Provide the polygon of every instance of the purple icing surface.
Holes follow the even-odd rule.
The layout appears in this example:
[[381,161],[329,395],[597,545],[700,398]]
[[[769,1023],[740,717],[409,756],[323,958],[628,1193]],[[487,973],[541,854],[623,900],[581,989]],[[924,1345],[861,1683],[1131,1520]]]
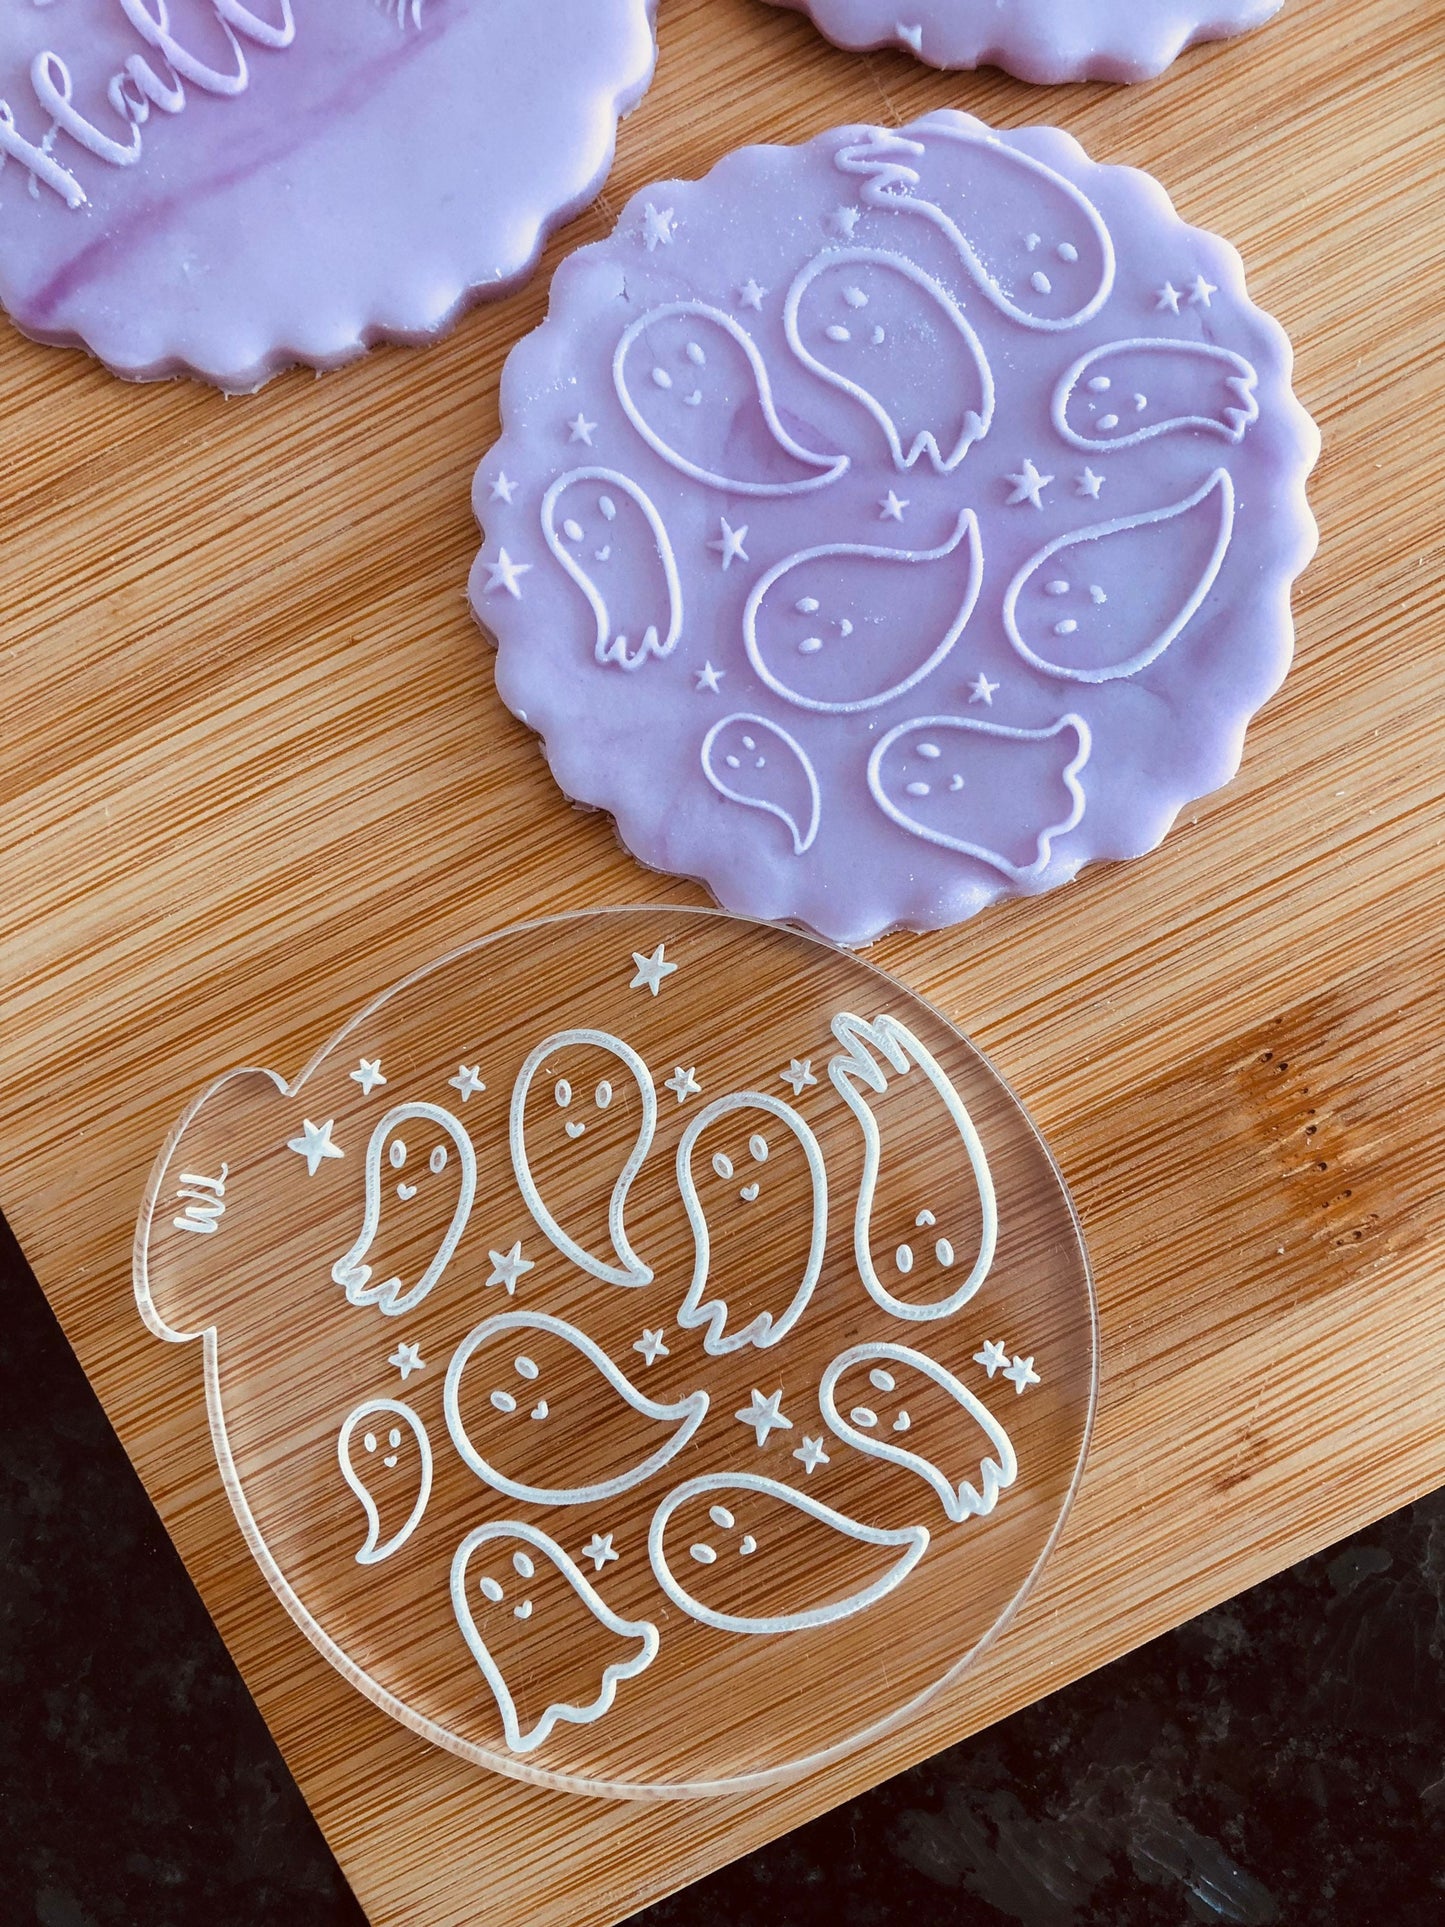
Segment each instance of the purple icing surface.
[[657,184],[632,200],[612,237],[561,265],[547,322],[513,351],[503,378],[504,435],[479,468],[473,500],[486,537],[470,585],[476,614],[498,643],[497,684],[504,701],[543,736],[552,773],[569,797],[611,811],[629,848],[647,866],[704,879],[724,907],[861,944],[894,927],[944,927],[1008,893],[1046,891],[1093,859],[1135,857],[1158,845],[1179,810],[1235,773],[1248,720],[1284,678],[1292,651],[1290,587],[1317,540],[1303,490],[1319,437],[1290,390],[1291,349],[1279,326],[1248,301],[1240,259],[1224,240],[1184,224],[1152,177],[1091,162],[1070,135],[1043,127],[1003,135],[947,110],[900,130],[845,127],[800,148],[754,147],[728,156],[704,181]]
[[297,6],[274,0],[62,0],[44,7],[12,0],[0,13],[0,301],[22,331],[46,342],[84,345],[120,374],[140,379],[190,372],[233,390],[252,389],[293,360],[333,367],[382,337],[422,342],[443,329],[469,300],[505,291],[530,269],[549,228],[590,198],[610,165],[617,115],[642,95],[652,72],[652,0],[549,0],[545,33],[534,0],[333,0]]
[[1261,24],[1277,12],[1283,0],[773,0],[773,4],[807,13],[827,37],[848,50],[903,47],[935,67],[969,69],[991,63],[1030,83],[1050,84],[1084,80],[1134,82],[1160,74],[1187,46],[1240,33]]

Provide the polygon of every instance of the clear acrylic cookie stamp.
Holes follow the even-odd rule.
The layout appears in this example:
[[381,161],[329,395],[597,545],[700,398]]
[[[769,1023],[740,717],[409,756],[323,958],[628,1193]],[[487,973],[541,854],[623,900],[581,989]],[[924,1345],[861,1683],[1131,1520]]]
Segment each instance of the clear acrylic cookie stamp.
[[1082,1471],[1097,1384],[1094,1306],[1086,1253],[1064,1182],[1021,1106],[987,1063],[939,1013],[875,967],[809,937],[722,914],[665,907],[585,913],[504,930],[417,973],[364,1009],[293,1080],[253,1067],[221,1076],[191,1105],[158,1158],[137,1228],[134,1286],[143,1320],[160,1339],[201,1345],[211,1432],[227,1493],[256,1561],[298,1626],[360,1692],[423,1737],[481,1766],[555,1788],[615,1797],[703,1797],[764,1787],[849,1754],[919,1713],[1007,1625],[1056,1539]]

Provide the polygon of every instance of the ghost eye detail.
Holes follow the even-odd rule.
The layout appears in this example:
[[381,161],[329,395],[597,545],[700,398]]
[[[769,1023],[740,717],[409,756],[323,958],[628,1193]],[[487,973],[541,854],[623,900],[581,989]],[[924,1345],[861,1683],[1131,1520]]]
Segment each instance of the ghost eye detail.
[[405,1165],[407,1155],[407,1146],[401,1138],[394,1138],[388,1150],[388,1159],[392,1169],[399,1170]]
[[749,1144],[750,1153],[754,1161],[762,1163],[768,1159],[769,1149],[766,1138],[760,1133],[755,1133],[750,1137]]
[[733,1161],[724,1152],[717,1152],[712,1159],[712,1167],[717,1176],[726,1181],[731,1179],[735,1175]]
[[440,1174],[444,1169],[448,1161],[448,1151],[446,1146],[439,1144],[432,1151],[429,1158],[429,1169],[434,1174]]
[[613,1099],[613,1087],[609,1081],[603,1080],[597,1085],[595,1093],[595,1103],[600,1110],[604,1110],[609,1107]]
[[572,1088],[569,1081],[565,1078],[560,1078],[554,1088],[554,1098],[559,1108],[567,1108],[572,1102]]

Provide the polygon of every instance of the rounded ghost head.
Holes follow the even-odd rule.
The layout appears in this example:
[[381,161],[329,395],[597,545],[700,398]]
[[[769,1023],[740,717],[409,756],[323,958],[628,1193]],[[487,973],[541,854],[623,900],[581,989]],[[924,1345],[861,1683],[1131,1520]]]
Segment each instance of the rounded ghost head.
[[594,1278],[628,1287],[647,1284],[654,1275],[632,1249],[623,1222],[628,1192],[651,1147],[656,1124],[656,1094],[650,1072],[637,1052],[610,1033],[584,1028],[554,1032],[530,1053],[515,1079],[510,1108],[510,1145],[515,1177],[530,1214],[553,1245]]
[[[439,1106],[418,1101],[394,1106],[377,1122],[366,1150],[364,1221],[354,1245],[332,1266],[332,1280],[343,1287],[352,1305],[375,1305],[387,1316],[410,1312],[423,1301],[448,1266],[469,1220],[475,1197],[476,1163],[472,1142],[459,1120]],[[404,1248],[419,1243],[429,1254],[410,1286],[399,1271],[373,1285],[372,1247],[383,1230],[394,1231]],[[448,1213],[443,1232],[435,1236],[443,1211]]]
[[[695,1241],[694,1275],[677,1318],[683,1328],[704,1328],[704,1348],[714,1356],[748,1347],[770,1348],[791,1331],[808,1305],[821,1271],[827,1232],[827,1178],[821,1150],[810,1127],[794,1108],[766,1093],[742,1092],[716,1099],[700,1110],[682,1136],[677,1155],[678,1183]],[[740,1312],[745,1322],[728,1332],[729,1316],[736,1322]]]
[[344,1423],[338,1439],[338,1460],[344,1479],[363,1506],[367,1523],[366,1539],[356,1555],[357,1564],[377,1564],[387,1559],[409,1539],[425,1512],[431,1490],[433,1467],[429,1438],[422,1420],[407,1403],[384,1398],[367,1401],[353,1410]]

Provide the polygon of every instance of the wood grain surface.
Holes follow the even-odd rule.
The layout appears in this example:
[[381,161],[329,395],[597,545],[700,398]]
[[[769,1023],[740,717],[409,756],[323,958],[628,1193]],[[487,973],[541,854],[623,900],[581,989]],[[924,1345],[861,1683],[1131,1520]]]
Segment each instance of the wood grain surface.
[[543,313],[547,273],[428,352],[387,351],[326,380],[295,373],[245,402],[184,385],[127,390],[76,356],[0,338],[0,674],[0,1200],[371,1918],[379,1925],[607,1923],[1445,1479],[1445,1142],[1445,901],[1440,550],[1445,437],[1438,375],[1442,20],[1418,0],[1294,0],[1256,37],[1196,52],[1150,87],[1036,92],[996,76],[937,76],[901,57],[833,54],[797,19],[744,0],[663,0],[659,83],[624,129],[612,186],[547,256],[604,233],[622,197],[650,179],[701,172],[732,145],[957,103],[1006,125],[1055,118],[1098,156],[1155,171],[1189,220],[1221,230],[1243,250],[1254,291],[1299,345],[1298,389],[1326,435],[1313,493],[1324,545],[1298,596],[1298,667],[1251,734],[1240,779],[1183,820],[1160,853],[935,937],[890,939],[873,954],[969,1029],[1029,1103],[1076,1192],[1098,1274],[1104,1367],[1097,1432],[1080,1499],[1051,1567],[1009,1637],[918,1725],[811,1781],[750,1799],[655,1810],[513,1785],[432,1749],[373,1709],[316,1655],[268,1591],[235,1526],[209,1449],[195,1348],[158,1346],[136,1318],[129,1278],[130,1234],[151,1157],[188,1096],[221,1066],[258,1060],[290,1073],[373,992],[479,933],[546,910],[698,895],[640,872],[601,819],[571,812],[549,783],[530,735],[502,711],[465,604],[471,467],[497,430],[497,382],[508,345]]

